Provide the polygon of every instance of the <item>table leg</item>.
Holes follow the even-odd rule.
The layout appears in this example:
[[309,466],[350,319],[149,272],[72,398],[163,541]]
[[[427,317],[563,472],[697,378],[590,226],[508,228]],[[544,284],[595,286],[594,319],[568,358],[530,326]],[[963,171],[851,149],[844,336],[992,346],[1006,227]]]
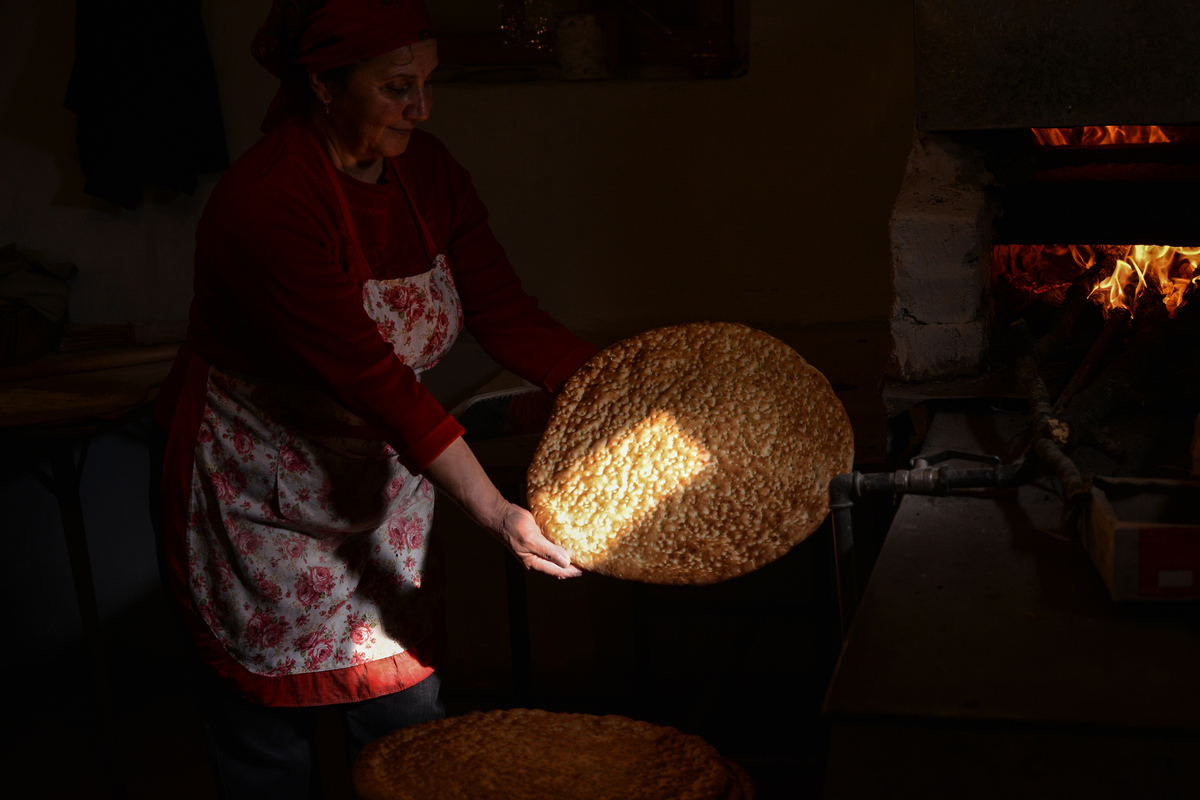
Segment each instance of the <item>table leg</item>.
[[25,465],[29,472],[51,492],[57,500],[70,562],[85,644],[91,665],[94,698],[99,718],[98,735],[91,740],[95,743],[101,768],[110,796],[117,799],[126,797],[125,782],[112,742],[112,733],[116,730],[117,716],[103,651],[103,636],[88,549],[79,489],[89,442],[85,439],[76,460],[74,440],[56,441],[51,444],[51,476],[47,474],[27,455]]

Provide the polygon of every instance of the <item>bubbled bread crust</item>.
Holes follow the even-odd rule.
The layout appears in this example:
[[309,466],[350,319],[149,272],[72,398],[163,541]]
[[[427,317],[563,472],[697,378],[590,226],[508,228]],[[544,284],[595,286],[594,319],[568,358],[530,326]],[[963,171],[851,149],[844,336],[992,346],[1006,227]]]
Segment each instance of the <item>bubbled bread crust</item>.
[[753,788],[744,772],[730,765],[702,738],[626,717],[552,713],[538,710],[516,709],[470,714],[399,729],[364,748],[352,770],[356,793],[365,800],[528,800],[552,798],[587,800],[732,800],[753,797]]
[[777,559],[814,531],[828,514],[828,488],[832,478],[853,468],[853,434],[846,412],[824,376],[787,345],[761,331],[731,323],[696,323],[652,330],[613,345],[591,359],[565,384],[527,474],[529,507],[548,538],[563,546],[579,567],[622,578],[662,584],[707,584],[743,575]]

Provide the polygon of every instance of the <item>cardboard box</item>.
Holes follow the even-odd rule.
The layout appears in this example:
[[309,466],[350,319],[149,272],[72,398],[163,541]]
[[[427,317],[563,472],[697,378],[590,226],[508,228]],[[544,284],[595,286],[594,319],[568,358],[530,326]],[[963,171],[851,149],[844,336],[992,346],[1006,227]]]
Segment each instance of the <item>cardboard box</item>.
[[1095,477],[1088,517],[1083,529],[1083,543],[1115,600],[1200,599],[1200,482]]

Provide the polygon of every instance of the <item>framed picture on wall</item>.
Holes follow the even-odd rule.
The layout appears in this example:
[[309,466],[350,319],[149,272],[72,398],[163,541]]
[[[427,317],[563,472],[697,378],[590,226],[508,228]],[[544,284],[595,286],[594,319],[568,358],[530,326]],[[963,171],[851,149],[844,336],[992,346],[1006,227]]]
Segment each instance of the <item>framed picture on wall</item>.
[[563,35],[573,35],[575,26],[587,27],[597,41],[605,78],[725,78],[743,75],[748,67],[749,0],[441,0],[431,7],[438,28],[440,58],[447,70],[489,66],[554,67],[573,57],[571,52],[560,52],[560,44],[569,49],[574,42],[563,42]]

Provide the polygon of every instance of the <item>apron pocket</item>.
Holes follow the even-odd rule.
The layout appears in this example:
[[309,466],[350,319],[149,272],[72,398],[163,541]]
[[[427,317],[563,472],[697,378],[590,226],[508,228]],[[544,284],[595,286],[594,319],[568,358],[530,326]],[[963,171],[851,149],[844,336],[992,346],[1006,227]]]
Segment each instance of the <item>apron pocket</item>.
[[393,513],[398,503],[411,497],[420,482],[398,463],[392,451],[381,442],[341,439],[328,441],[294,436],[280,444],[275,462],[275,488],[273,502],[275,512],[294,529],[318,538],[340,537],[377,528]]

